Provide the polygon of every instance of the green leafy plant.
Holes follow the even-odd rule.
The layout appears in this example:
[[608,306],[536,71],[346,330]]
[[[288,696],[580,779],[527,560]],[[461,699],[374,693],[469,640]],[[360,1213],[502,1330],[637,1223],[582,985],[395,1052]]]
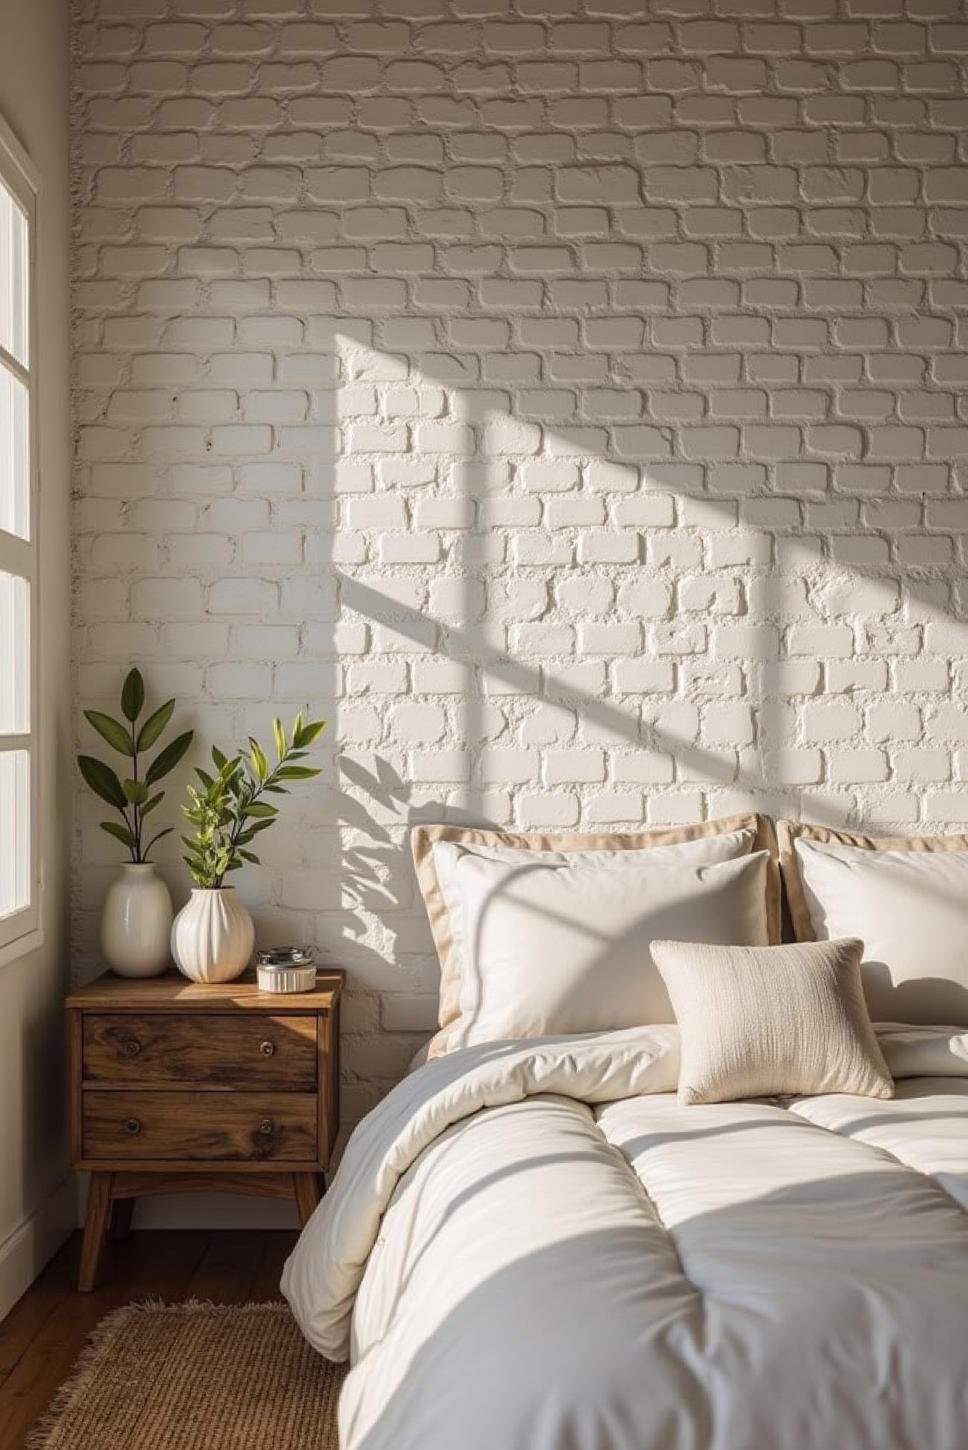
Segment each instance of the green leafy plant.
[[165,745],[146,768],[142,768],[142,753],[156,744],[167,727],[175,707],[175,699],[170,699],[153,711],[138,725],[145,703],[145,686],[140,670],[132,667],[123,683],[120,702],[123,721],[96,710],[84,710],[86,720],[113,749],[130,761],[130,769],[120,777],[111,766],[92,756],[79,754],[76,761],[87,785],[120,815],[121,821],[108,820],[100,823],[102,829],[127,847],[135,864],[146,863],[156,842],[172,831],[172,827],[160,830],[144,843],[146,818],[164,799],[164,791],[153,791],[152,787],[178,764],[192,743],[193,731],[184,732]]
[[249,752],[239,752],[230,758],[215,746],[212,751],[215,774],[196,767],[201,786],[188,786],[189,805],[183,807],[184,816],[195,826],[194,834],[181,836],[186,849],[185,861],[198,888],[221,889],[226,875],[248,862],[259,865],[259,858],[249,848],[256,836],[273,825],[279,810],[263,796],[286,794],[290,783],[319,776],[319,769],[295,763],[307,757],[308,749],[325,728],[325,721],[307,722],[299,713],[288,736],[279,718],[273,720],[276,763],[271,766],[267,753],[253,737],[249,737]]

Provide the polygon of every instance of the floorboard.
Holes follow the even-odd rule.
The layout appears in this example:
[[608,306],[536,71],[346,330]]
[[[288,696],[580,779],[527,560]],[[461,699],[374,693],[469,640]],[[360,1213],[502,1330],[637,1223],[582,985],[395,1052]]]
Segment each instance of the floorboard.
[[98,1287],[90,1295],[77,1295],[75,1287],[81,1236],[74,1234],[0,1325],[0,1450],[20,1450],[31,1428],[43,1414],[98,1321],[120,1305],[156,1297],[169,1303],[192,1298],[230,1304],[277,1299],[280,1269],[297,1236],[293,1231],[141,1231],[107,1244]]

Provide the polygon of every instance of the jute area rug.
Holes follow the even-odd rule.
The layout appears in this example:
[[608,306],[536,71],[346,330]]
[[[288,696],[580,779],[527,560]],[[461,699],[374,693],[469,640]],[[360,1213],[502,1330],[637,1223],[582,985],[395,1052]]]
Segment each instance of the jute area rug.
[[338,1450],[336,1407],[344,1370],[323,1360],[303,1338],[284,1304],[251,1304],[239,1307],[189,1303],[174,1305],[130,1305],[116,1311],[101,1322],[67,1382],[28,1442],[29,1450],[221,1450]]

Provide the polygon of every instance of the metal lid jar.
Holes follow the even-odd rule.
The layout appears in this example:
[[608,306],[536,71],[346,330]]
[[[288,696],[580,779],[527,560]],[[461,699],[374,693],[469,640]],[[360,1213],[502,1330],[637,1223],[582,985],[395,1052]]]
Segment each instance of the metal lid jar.
[[316,978],[315,952],[312,946],[287,946],[264,949],[256,952],[257,982],[260,990],[274,994],[308,992],[314,989]]

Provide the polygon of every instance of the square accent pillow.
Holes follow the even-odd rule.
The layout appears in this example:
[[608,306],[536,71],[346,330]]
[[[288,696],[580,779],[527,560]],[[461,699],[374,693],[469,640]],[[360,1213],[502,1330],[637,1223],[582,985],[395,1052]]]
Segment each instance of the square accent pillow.
[[430,1047],[430,1056],[481,1043],[615,1029],[673,1021],[672,1005],[650,955],[651,940],[673,934],[709,941],[765,945],[768,941],[765,892],[767,855],[764,851],[709,865],[682,858],[684,846],[649,852],[581,853],[550,860],[541,854],[524,861],[503,861],[468,854],[454,863],[454,885],[464,943],[458,1017],[439,1032]]
[[669,847],[686,848],[678,854],[683,863],[708,864],[730,860],[758,851],[767,851],[766,901],[768,942],[780,941],[780,887],[775,835],[770,820],[754,813],[744,813],[709,821],[640,833],[519,833],[447,824],[417,824],[411,832],[411,844],[418,883],[423,897],[441,969],[439,1023],[442,1029],[455,1021],[460,1012],[460,992],[465,959],[459,896],[454,885],[454,863],[472,857],[518,864],[540,861],[558,865],[577,855],[663,852]]
[[968,1027],[968,837],[961,835],[934,837],[869,837],[783,820],[778,825],[782,871],[795,935],[800,942],[857,935],[865,942],[861,971],[869,1011],[873,1020]]
[[865,1004],[860,975],[862,943],[854,938],[816,943],[764,947],[734,947],[668,940],[652,942],[653,959],[665,982],[681,1032],[681,1057],[678,1098],[681,1105],[708,1103],[763,1096],[845,1093],[877,1098],[894,1097],[893,1082],[880,1049]]

